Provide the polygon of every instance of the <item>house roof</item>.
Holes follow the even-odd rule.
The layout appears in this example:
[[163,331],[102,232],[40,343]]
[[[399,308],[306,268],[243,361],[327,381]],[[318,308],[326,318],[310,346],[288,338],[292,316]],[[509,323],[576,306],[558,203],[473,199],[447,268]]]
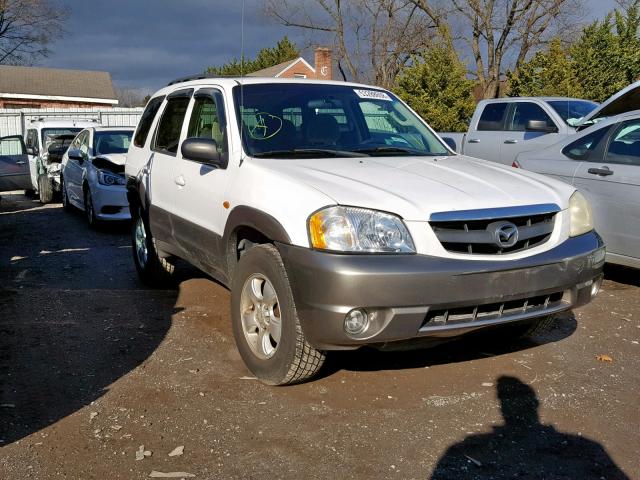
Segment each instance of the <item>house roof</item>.
[[103,103],[117,103],[116,97],[111,78],[109,72],[74,70],[52,69],[48,68],[13,66],[0,66],[0,97],[11,98],[25,98],[67,100],[80,100],[89,102],[106,101]]
[[287,70],[297,63],[301,62],[307,66],[311,71],[315,72],[315,68],[313,67],[301,57],[291,60],[263,69],[247,74],[247,76],[264,77],[278,77]]

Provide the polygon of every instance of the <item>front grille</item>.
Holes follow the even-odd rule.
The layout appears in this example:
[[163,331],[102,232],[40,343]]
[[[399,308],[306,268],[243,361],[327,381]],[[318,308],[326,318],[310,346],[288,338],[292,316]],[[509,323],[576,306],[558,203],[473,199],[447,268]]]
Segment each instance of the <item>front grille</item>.
[[420,330],[440,326],[453,325],[500,319],[507,320],[511,317],[528,316],[537,313],[542,313],[546,310],[554,310],[562,304],[564,292],[557,292],[551,294],[501,302],[457,308],[434,310],[428,312],[422,325]]
[[[515,216],[500,216],[485,218],[474,218],[474,211],[465,212],[464,218],[447,220],[447,215],[455,219],[455,212],[448,214],[437,214],[429,222],[435,234],[442,245],[448,252],[468,254],[500,254],[517,252],[529,249],[543,244],[549,240],[553,231],[557,210],[541,213],[534,211],[518,215],[514,209],[509,209]],[[518,233],[518,240],[512,245],[499,244],[496,240],[495,229],[507,223],[516,225]],[[486,211],[478,211],[477,217],[486,217]]]

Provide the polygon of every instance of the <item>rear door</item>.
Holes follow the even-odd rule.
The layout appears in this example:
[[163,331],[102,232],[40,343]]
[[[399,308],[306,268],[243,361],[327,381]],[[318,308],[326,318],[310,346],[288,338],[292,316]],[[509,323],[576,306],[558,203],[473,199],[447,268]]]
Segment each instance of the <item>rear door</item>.
[[[500,163],[511,165],[519,153],[527,151],[533,151],[542,149],[557,142],[562,138],[559,134],[559,130],[558,126],[550,116],[541,106],[533,102],[523,101],[512,103],[507,116],[506,129],[505,135],[502,138],[502,142],[500,154]],[[548,131],[531,131],[527,129],[528,122],[535,121],[544,122]]]
[[26,152],[26,147],[23,138],[19,135],[0,138],[0,191],[25,190],[31,188],[31,181],[29,171],[28,156]]
[[640,258],[640,119],[634,119],[622,123],[614,127],[603,146],[600,155],[596,155],[581,164],[576,171],[574,183],[590,200],[593,209],[597,231],[605,238],[608,253]]
[[472,124],[470,129],[466,137],[463,151],[465,155],[496,162],[500,161],[501,148],[503,140],[505,126],[505,122],[509,106],[509,102],[491,102],[484,105],[481,112],[476,125]]

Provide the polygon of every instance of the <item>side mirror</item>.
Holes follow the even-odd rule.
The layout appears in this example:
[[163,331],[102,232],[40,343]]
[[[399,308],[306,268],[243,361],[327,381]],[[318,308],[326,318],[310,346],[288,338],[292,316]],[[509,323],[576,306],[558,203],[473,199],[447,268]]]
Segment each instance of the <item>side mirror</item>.
[[191,160],[224,169],[228,166],[228,158],[220,152],[216,141],[212,139],[200,138],[189,138],[184,140],[181,147],[181,152],[184,159]]
[[455,152],[457,152],[457,147],[456,143],[454,139],[450,137],[442,137],[442,140]]
[[549,133],[554,133],[559,130],[554,126],[549,126],[547,122],[543,120],[529,120],[526,124],[526,131],[531,131]]
[[27,147],[26,149],[26,153],[29,155],[37,156],[38,154],[38,150],[37,148],[32,146],[33,147]]
[[68,158],[73,160],[77,160],[81,162],[84,161],[84,157],[82,153],[79,149],[70,149],[68,153]]

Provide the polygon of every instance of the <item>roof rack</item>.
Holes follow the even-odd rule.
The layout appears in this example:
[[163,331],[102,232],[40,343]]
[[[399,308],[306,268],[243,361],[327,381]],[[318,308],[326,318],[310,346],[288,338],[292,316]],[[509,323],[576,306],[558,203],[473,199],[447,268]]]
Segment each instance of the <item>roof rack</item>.
[[199,73],[201,74],[196,74],[176,79],[168,83],[167,86],[171,86],[172,85],[194,80],[198,80],[214,78],[237,78],[237,75],[222,75],[207,73]]

